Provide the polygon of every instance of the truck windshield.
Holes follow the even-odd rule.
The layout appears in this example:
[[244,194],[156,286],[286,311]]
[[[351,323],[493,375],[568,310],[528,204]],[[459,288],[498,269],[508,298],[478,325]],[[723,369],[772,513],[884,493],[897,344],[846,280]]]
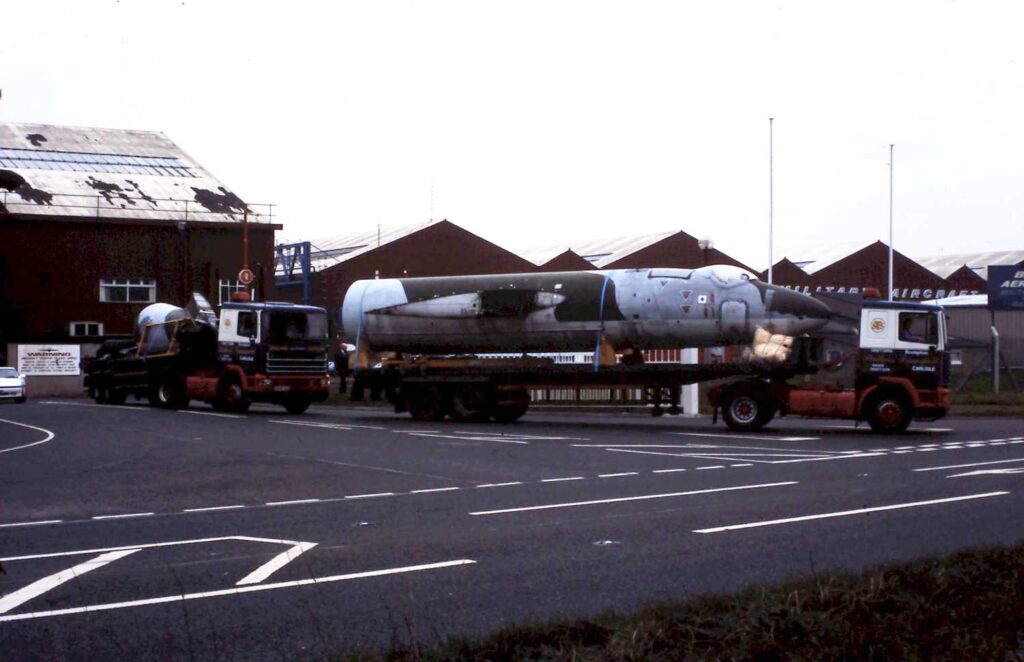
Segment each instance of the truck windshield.
[[270,343],[275,344],[301,340],[324,340],[327,335],[326,315],[321,313],[305,313],[279,312],[278,311],[266,313],[266,322],[265,327],[268,331],[268,339]]

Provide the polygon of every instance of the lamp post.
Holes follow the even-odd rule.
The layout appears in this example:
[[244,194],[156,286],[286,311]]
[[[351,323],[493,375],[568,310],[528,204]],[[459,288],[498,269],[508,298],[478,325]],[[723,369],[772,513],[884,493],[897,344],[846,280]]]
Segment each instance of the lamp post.
[[889,178],[889,228],[888,273],[888,301],[893,300],[893,234],[893,151],[894,145],[890,143]]
[[769,230],[768,254],[769,262],[767,275],[769,284],[773,284],[773,122],[774,118],[770,116],[769,121]]

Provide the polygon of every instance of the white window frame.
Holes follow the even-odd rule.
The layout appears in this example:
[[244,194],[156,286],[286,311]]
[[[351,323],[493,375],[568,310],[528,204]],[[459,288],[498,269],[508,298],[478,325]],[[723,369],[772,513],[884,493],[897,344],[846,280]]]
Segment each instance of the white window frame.
[[[156,283],[155,279],[101,279],[99,289],[99,301],[106,303],[152,303],[156,301]],[[125,288],[125,301],[117,300],[110,298],[110,290],[116,288]],[[137,291],[145,287],[147,291],[147,298],[143,299],[132,299],[133,290]]]
[[228,279],[218,279],[218,297],[219,301],[218,305],[231,302],[231,294],[235,292],[248,292],[250,296],[250,301],[255,301],[254,290],[248,289],[248,287],[240,281]]
[[[90,321],[73,321],[69,323],[68,332],[70,337],[85,337],[104,336],[104,325],[102,322]],[[84,333],[75,333],[75,325],[87,325]],[[97,333],[88,333],[88,326],[95,326],[97,330]]]

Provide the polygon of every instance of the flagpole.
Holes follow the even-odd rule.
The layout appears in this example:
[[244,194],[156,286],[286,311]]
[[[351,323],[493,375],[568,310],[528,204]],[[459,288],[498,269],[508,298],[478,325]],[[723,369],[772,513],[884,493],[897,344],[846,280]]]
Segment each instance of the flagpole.
[[768,283],[773,284],[773,184],[773,117],[769,117],[769,230],[768,255],[769,259],[768,274]]
[[894,145],[890,143],[889,180],[889,240],[888,269],[888,300],[893,301],[893,289],[894,285],[893,278],[893,151]]

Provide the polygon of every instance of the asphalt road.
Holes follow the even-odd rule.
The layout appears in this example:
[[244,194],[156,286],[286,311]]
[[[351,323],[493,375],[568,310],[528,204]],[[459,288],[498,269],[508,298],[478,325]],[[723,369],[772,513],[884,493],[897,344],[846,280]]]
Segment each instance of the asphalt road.
[[660,599],[678,599],[833,569],[846,569],[1024,539],[1024,423],[1018,419],[964,418],[914,425],[906,435],[882,437],[844,422],[780,420],[759,435],[736,435],[706,419],[533,413],[514,425],[424,424],[381,410],[319,407],[297,417],[266,406],[239,417],[201,408],[178,412],[139,406],[97,406],[87,401],[38,401],[0,407],[0,646],[4,659],[294,659],[463,634],[479,634],[522,621],[627,610]]

